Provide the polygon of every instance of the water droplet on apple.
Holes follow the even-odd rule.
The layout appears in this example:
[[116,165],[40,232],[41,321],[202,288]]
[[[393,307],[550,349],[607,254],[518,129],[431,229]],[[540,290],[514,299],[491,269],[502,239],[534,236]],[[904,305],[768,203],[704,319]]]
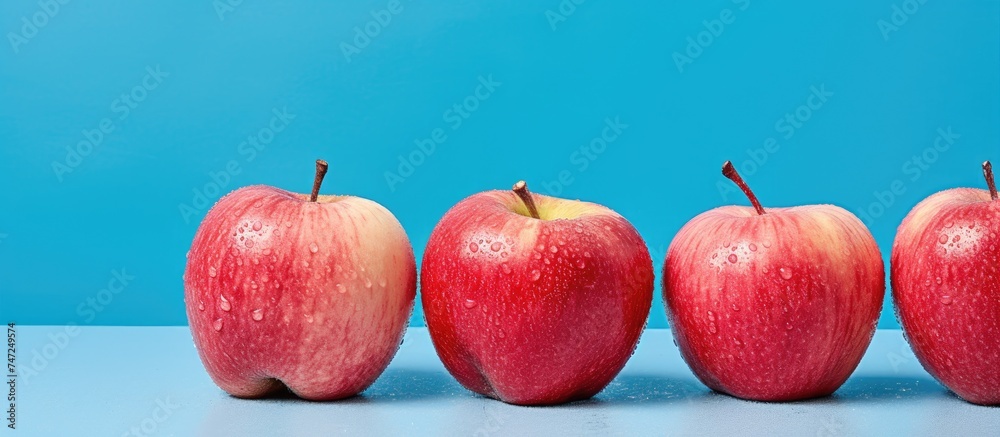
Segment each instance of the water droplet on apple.
[[259,321],[263,319],[263,310],[261,309],[255,309],[254,311],[253,309],[251,316],[254,321]]
[[947,243],[949,239],[947,235],[943,234],[941,234],[938,240],[940,244],[945,244]]
[[288,228],[292,227],[292,223],[290,221],[286,221],[284,224],[286,228]]
[[792,324],[793,323],[788,322],[787,324],[786,322],[786,330],[792,330],[794,328]]
[[255,221],[253,224],[252,229],[255,231],[260,231],[262,228],[262,223],[259,221]]
[[925,286],[929,286],[928,287],[931,285],[931,281],[932,280],[929,279],[925,280]]
[[270,248],[266,248],[262,250],[262,255],[267,256],[269,256],[272,252]]
[[491,250],[495,252],[499,252],[502,248],[503,247],[502,243],[498,242],[493,242],[491,246],[490,245]]
[[556,245],[552,245],[551,247],[550,245],[549,251],[554,254],[558,252],[559,249],[558,248]]
[[214,266],[210,266],[208,270],[208,272],[209,276],[214,278],[215,277],[217,276],[217,271],[215,267]]
[[707,313],[709,321],[715,321],[716,319],[716,317],[713,311],[708,311]]
[[479,248],[479,245],[475,242],[471,242],[468,247],[469,250],[474,253],[478,252]]
[[238,266],[242,266],[244,262],[243,261],[242,259],[238,258],[236,261],[236,262]]
[[190,251],[187,251],[185,255],[185,258],[189,258],[190,254]]
[[935,281],[937,285],[941,285],[943,283],[943,279],[941,277],[937,277],[935,280]]
[[726,241],[723,243],[723,247],[728,248],[731,246],[731,242],[730,241]]
[[198,307],[199,311],[203,311],[205,310],[205,306],[203,302],[199,302]]
[[539,278],[540,280],[541,273],[539,270],[532,270],[531,274],[530,279],[532,282],[537,281]]
[[751,252],[754,252],[758,250],[758,248],[756,244],[752,243],[750,243],[748,247]]
[[583,255],[585,258],[589,258],[591,257],[591,253],[589,251],[585,251],[584,250]]
[[239,227],[237,232],[240,233],[244,233],[244,229],[243,227]]
[[310,244],[309,249],[311,253],[317,253],[319,249],[317,244],[314,242]]
[[[498,337],[501,338],[505,338],[505,333],[503,329],[499,329],[501,330],[498,330]],[[498,321],[500,320],[498,319],[497,319]]]
[[502,263],[501,266],[501,268],[504,274],[509,274],[511,273],[511,269],[507,263]]
[[476,306],[476,302],[474,300],[470,299],[466,299],[464,303],[465,308],[470,309],[474,308]]
[[716,334],[718,331],[716,325],[713,323],[712,322],[709,326],[709,332],[712,334]]
[[335,285],[336,290],[341,294],[346,293],[346,287],[342,284],[339,283]]
[[537,252],[536,251],[533,255],[533,258],[536,260],[540,260],[541,258],[541,254]]
[[736,312],[738,312],[741,310],[739,306],[737,304],[733,303],[731,306],[732,310]]
[[955,235],[952,241],[957,243],[958,242],[961,240],[961,235]]
[[245,245],[247,248],[251,248],[254,246],[254,242],[252,239],[249,239],[245,240]]
[[230,311],[231,309],[231,305],[230,300],[226,299],[224,295],[220,295],[220,308],[224,311]]
[[771,243],[769,241],[765,241],[762,243],[765,248],[769,248],[771,247]]
[[578,225],[573,230],[577,233],[583,233],[584,230],[582,226]]
[[586,268],[586,264],[584,260],[582,259],[578,259],[576,263],[576,267],[580,269],[582,269]]
[[213,323],[213,328],[216,332],[221,331],[223,322],[221,318],[217,318]]
[[949,358],[947,358],[945,364],[948,367],[952,367],[953,365],[953,361]]
[[310,265],[309,261],[305,260],[304,262],[303,260],[303,267],[308,268]]
[[736,263],[738,260],[738,258],[736,254],[730,254],[727,258],[727,260],[731,263]]
[[742,347],[743,345],[743,343],[739,338],[735,337],[734,338],[734,342],[738,347]]
[[281,286],[280,282],[276,281],[273,283],[273,287],[276,289],[280,289],[281,287]]
[[954,223],[950,221],[945,224],[945,228],[952,228],[954,225]]
[[255,258],[257,257],[253,258],[252,263],[255,265],[259,265],[260,261],[259,258]]
[[948,295],[942,295],[940,301],[941,299],[941,303],[945,305],[950,305],[952,302],[952,298]]
[[782,278],[786,280],[790,280],[793,276],[792,272],[790,268],[781,267],[780,269],[779,267],[779,273]]

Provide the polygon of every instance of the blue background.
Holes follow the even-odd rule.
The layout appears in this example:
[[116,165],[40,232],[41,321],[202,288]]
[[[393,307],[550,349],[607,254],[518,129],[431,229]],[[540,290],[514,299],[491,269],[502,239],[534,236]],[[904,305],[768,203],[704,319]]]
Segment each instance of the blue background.
[[[435,223],[451,205],[469,194],[526,179],[536,190],[605,204],[630,219],[647,241],[659,271],[668,243],[681,226],[696,214],[726,203],[748,204],[741,195],[719,190],[721,162],[733,159],[767,207],[827,202],[874,215],[869,224],[887,259],[897,224],[915,203],[936,191],[957,186],[984,187],[979,165],[985,158],[1000,162],[1000,27],[997,1],[906,3],[893,25],[894,1],[813,3],[760,1],[610,2],[545,2],[404,2],[369,43],[346,55],[344,49],[389,1],[316,2],[244,2],[229,9],[208,1],[67,3],[50,15],[35,0],[0,3],[0,28],[8,44],[0,46],[0,205],[0,256],[3,318],[24,324],[185,325],[181,278],[187,249],[206,207],[186,216],[180,210],[229,166],[237,169],[219,193],[208,189],[210,202],[240,186],[263,183],[305,193],[311,185],[314,158],[323,157],[333,165],[323,192],[352,194],[376,200],[394,212],[409,234],[418,258]],[[447,137],[401,182],[390,184],[385,178],[437,128]],[[239,144],[271,123],[273,111],[285,109],[295,118],[253,157]],[[86,314],[78,308],[99,294],[118,269],[135,278],[101,310]],[[447,111],[475,94],[480,76],[500,83],[487,98],[469,100],[478,107],[457,127]],[[113,128],[88,155],[66,168],[67,154],[106,118]],[[581,152],[602,132],[608,117],[628,126],[592,160]],[[939,128],[961,135],[943,151],[931,151]],[[817,108],[804,110],[813,87],[833,93]],[[148,89],[134,90],[156,66],[168,75]],[[665,327],[664,311],[658,296],[651,313],[651,327]],[[807,119],[793,130],[777,121],[797,111]],[[121,93],[146,97],[124,113]],[[882,202],[874,193],[890,190],[894,182],[904,192]],[[896,327],[887,299],[880,327]],[[768,137],[780,146],[774,153],[760,153]],[[574,181],[561,187],[551,184],[565,171]],[[32,33],[24,22],[45,23]],[[412,323],[423,324],[419,304]]]

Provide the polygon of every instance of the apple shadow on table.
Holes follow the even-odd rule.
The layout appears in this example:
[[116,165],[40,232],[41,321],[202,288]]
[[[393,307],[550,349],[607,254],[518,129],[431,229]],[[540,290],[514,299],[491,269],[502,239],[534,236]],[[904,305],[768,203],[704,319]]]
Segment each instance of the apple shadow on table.
[[710,390],[693,379],[651,374],[627,374],[618,376],[602,391],[590,399],[564,404],[568,407],[596,407],[610,405],[626,406],[631,405],[648,405],[684,402],[709,394]]
[[847,403],[895,401],[904,400],[917,400],[935,397],[943,397],[954,398],[953,394],[933,379],[928,378],[900,377],[888,375],[870,376],[852,377],[838,390],[831,396],[814,400],[816,402]]

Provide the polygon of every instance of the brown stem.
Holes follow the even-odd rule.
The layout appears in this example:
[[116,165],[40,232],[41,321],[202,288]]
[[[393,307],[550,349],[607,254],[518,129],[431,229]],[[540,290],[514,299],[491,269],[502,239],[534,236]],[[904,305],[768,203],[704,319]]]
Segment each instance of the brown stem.
[[995,179],[990,161],[985,161],[982,166],[984,175],[990,192],[991,197],[994,201],[998,200],[998,191],[995,183]]
[[531,216],[536,219],[540,218],[537,208],[531,195],[527,188],[526,182],[522,180],[513,185],[513,190],[520,198],[527,208]]
[[726,161],[723,166],[722,170],[722,174],[729,179],[736,183],[749,199],[758,214],[761,215],[765,214],[765,211],[755,195],[751,190],[730,161]]
[[328,163],[321,159],[317,159],[316,164],[316,171],[312,190],[309,202],[316,202],[319,194],[319,190],[326,174],[328,169]]

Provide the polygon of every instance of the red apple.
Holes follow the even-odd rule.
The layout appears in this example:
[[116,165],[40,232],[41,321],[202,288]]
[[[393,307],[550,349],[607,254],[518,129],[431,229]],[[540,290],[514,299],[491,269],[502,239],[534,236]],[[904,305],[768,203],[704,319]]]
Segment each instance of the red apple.
[[891,257],[891,275],[892,293],[899,321],[918,360],[931,375],[962,398],[973,403],[987,405],[1000,405],[1000,235],[1000,205],[990,163],[985,162],[983,168],[989,190],[958,188],[939,192],[922,201],[904,219],[898,230]]
[[527,405],[553,404],[588,398],[599,392],[619,373],[636,346],[651,307],[653,284],[652,260],[641,237],[626,219],[601,205],[528,193],[522,181],[512,191],[490,191],[472,195],[451,208],[436,226],[428,242],[422,264],[421,291],[427,326],[438,354],[448,371],[468,390],[509,403]]
[[354,396],[371,384],[385,369],[400,344],[415,299],[416,274],[414,254],[403,228],[389,211],[371,200],[349,196],[317,196],[327,163],[319,161],[312,195],[297,194],[267,186],[244,187],[225,196],[209,211],[194,237],[185,272],[185,299],[189,323],[199,355],[210,376],[223,390],[237,397],[258,398],[285,387],[304,399],[328,400]]
[[857,366],[874,333],[885,290],[884,266],[876,242],[862,222],[848,211],[828,204],[764,209],[728,161],[722,169],[749,197],[754,207],[724,206],[698,215],[682,228],[668,248],[663,275],[663,291],[669,322],[682,356],[698,378],[710,388],[744,399],[767,401],[790,401],[829,395],[842,385]]

